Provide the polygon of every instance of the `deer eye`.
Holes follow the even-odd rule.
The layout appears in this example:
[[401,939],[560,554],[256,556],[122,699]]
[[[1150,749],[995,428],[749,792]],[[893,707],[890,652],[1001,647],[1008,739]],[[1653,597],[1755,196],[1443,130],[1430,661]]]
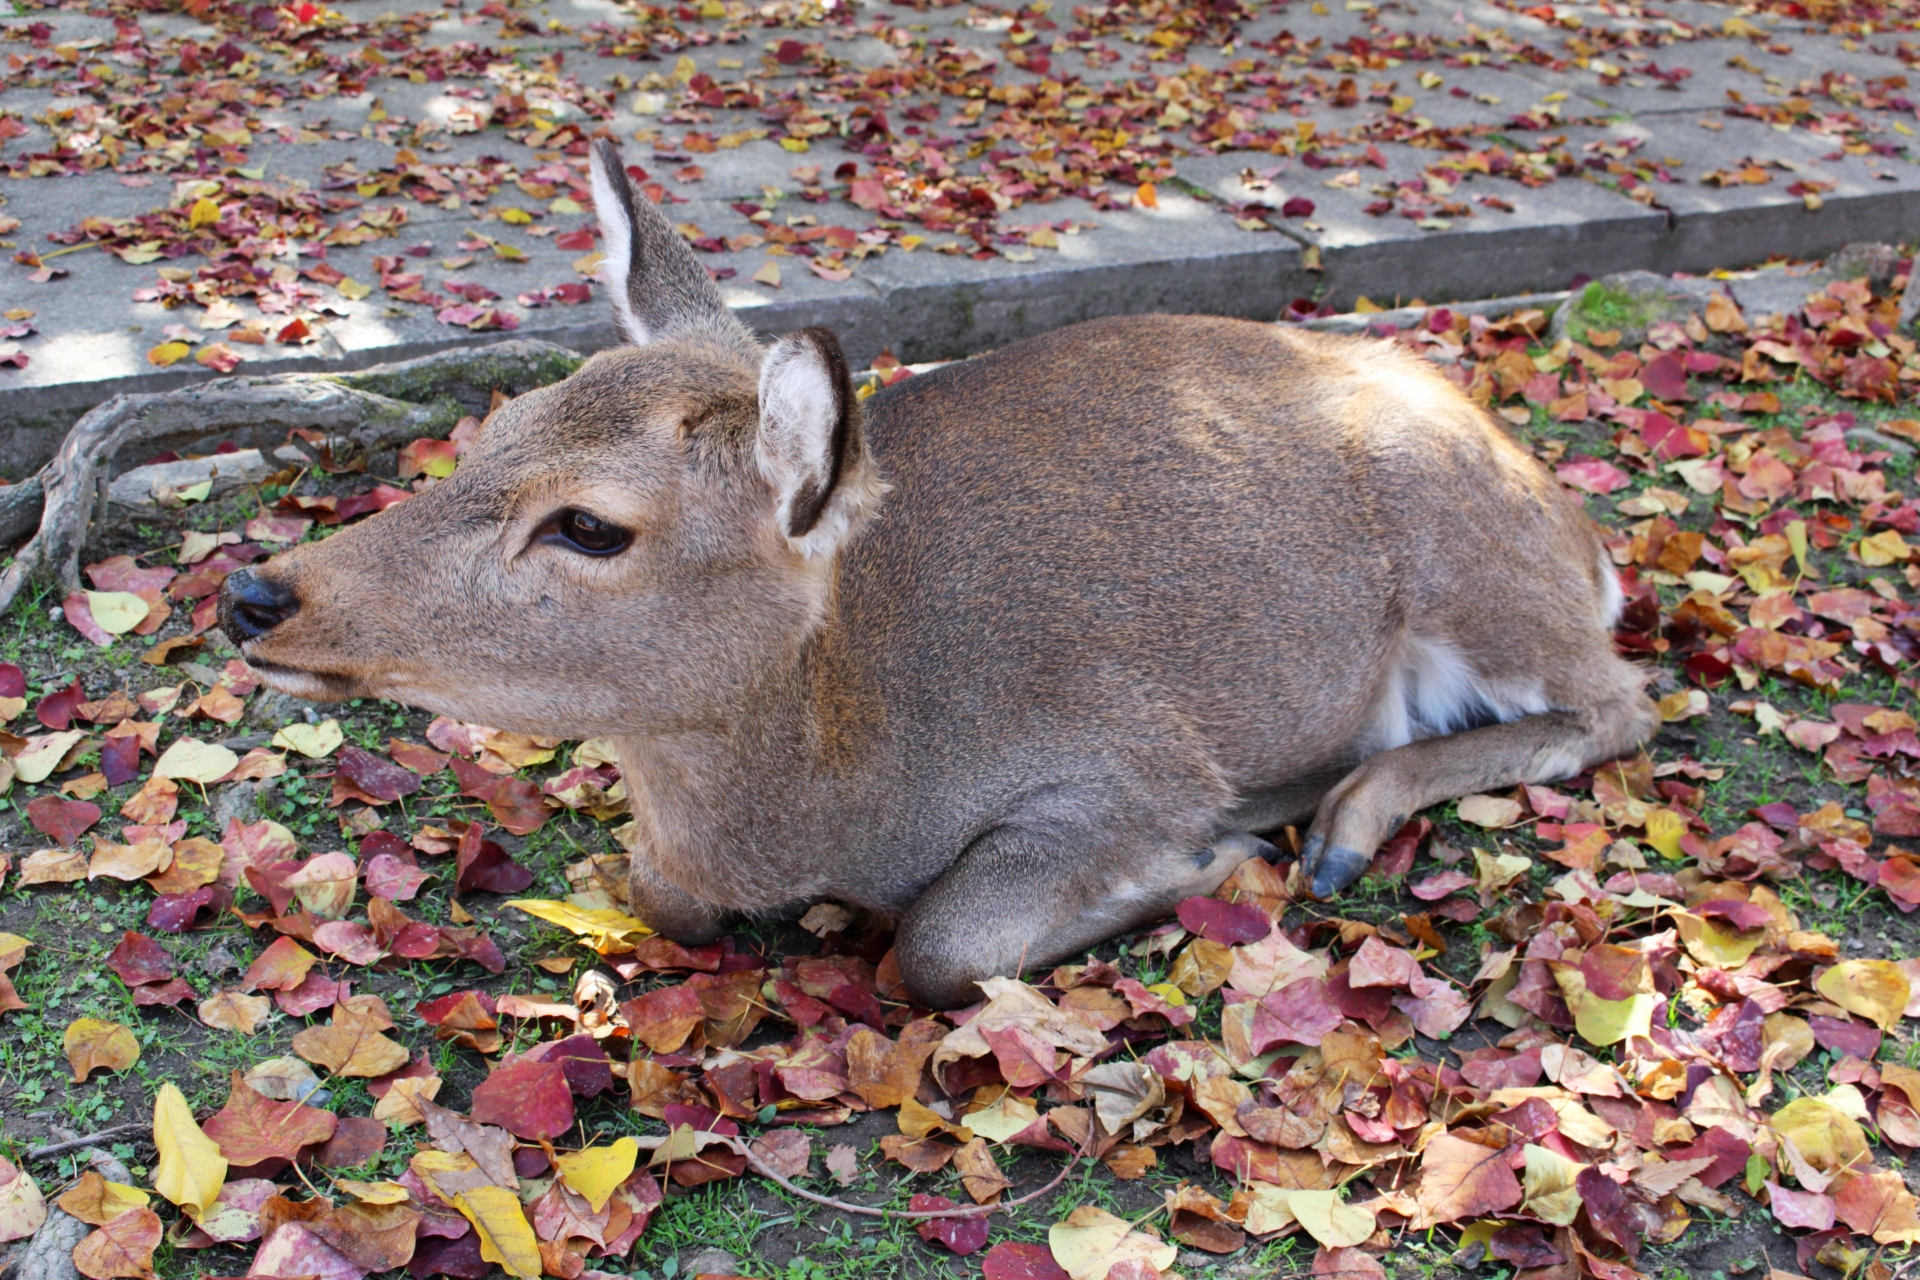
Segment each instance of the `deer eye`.
[[631,541],[630,532],[589,513],[575,509],[567,509],[550,518],[543,527],[541,540],[556,543],[584,554],[596,556],[610,556],[624,550]]

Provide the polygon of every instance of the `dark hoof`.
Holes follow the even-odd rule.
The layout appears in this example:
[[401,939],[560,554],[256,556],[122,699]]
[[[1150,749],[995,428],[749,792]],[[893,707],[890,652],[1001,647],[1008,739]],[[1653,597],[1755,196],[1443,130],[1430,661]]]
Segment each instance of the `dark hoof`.
[[1360,877],[1371,863],[1371,855],[1345,846],[1327,846],[1324,836],[1316,834],[1309,837],[1302,855],[1302,872],[1310,878],[1310,892],[1315,899],[1324,900],[1331,898]]

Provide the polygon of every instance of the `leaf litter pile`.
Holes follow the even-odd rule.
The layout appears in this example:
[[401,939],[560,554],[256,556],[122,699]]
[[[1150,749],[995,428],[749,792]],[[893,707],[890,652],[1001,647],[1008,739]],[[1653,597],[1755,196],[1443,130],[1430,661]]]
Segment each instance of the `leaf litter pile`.
[[[119,659],[113,686],[0,666],[5,786],[43,847],[0,858],[8,900],[108,892],[146,912],[105,958],[126,999],[46,1028],[81,1081],[131,1071],[167,1021],[239,1042],[290,1028],[289,1054],[242,1056],[226,1080],[137,1086],[141,1136],[158,1158],[125,1183],[76,1155],[0,1157],[0,1241],[32,1236],[55,1206],[89,1226],[72,1259],[91,1280],[202,1270],[192,1251],[222,1246],[256,1277],[621,1275],[656,1217],[706,1185],[744,1180],[851,1215],[904,1211],[920,1250],[994,1279],[1147,1280],[1244,1258],[1344,1280],[1383,1276],[1395,1245],[1426,1238],[1536,1280],[1629,1280],[1698,1218],[1767,1220],[1792,1233],[1772,1267],[1890,1279],[1920,1235],[1920,1209],[1900,1170],[1920,1139],[1920,1079],[1907,1017],[1920,1015],[1920,961],[1872,958],[1804,920],[1920,908],[1920,747],[1911,699],[1920,640],[1920,505],[1904,493],[1920,423],[1901,416],[1920,366],[1893,324],[1905,263],[1889,297],[1837,282],[1787,317],[1747,317],[1724,295],[1630,347],[1613,331],[1549,343],[1537,311],[1491,321],[1438,311],[1400,334],[1517,427],[1606,523],[1628,601],[1617,642],[1648,664],[1667,728],[1648,754],[1560,784],[1469,797],[1414,819],[1385,846],[1351,902],[1311,903],[1290,860],[1244,865],[1217,894],[1086,962],[984,984],[976,1006],[938,1015],[906,1001],[882,925],[824,903],[791,928],[683,948],[628,914],[621,844],[625,787],[607,742],[555,743],[437,718],[409,739],[284,709],[269,742],[228,736],[266,696],[241,661],[218,662],[209,600],[231,569],[399,502],[454,470],[479,421],[400,451],[397,484],[282,474],[233,525],[87,566],[91,586],[57,604],[66,640]],[[16,987],[68,964],[70,937],[0,933],[0,1020],[40,1017]],[[507,849],[562,815],[587,836],[558,896],[527,896],[537,876]],[[296,800],[306,838],[274,819],[209,816],[233,789],[264,787]],[[479,916],[499,913],[569,944],[504,953]],[[225,975],[177,959],[198,933],[237,953]],[[416,969],[436,982],[398,1005],[366,988]],[[1108,1189],[1158,1178],[1159,1200],[1123,1216]],[[872,1111],[893,1127],[862,1150],[833,1134]],[[880,1198],[847,1187],[877,1168],[891,1179]],[[1801,781],[1765,774],[1762,739]]]

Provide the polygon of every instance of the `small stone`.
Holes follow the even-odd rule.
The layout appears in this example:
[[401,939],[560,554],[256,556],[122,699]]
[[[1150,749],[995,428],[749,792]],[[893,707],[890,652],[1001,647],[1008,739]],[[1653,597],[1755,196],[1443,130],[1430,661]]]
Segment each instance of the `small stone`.
[[742,1263],[734,1254],[718,1248],[708,1248],[681,1260],[680,1275],[691,1279],[705,1274],[724,1276],[735,1275],[741,1273]]

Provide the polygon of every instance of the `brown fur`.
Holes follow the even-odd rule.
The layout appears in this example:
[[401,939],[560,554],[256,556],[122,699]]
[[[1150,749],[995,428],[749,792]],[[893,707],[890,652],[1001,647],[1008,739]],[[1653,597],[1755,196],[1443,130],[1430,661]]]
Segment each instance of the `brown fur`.
[[[1496,425],[1423,362],[1380,343],[1209,318],[1144,316],[1083,324],[908,381],[844,412],[834,502],[847,501],[846,533],[825,550],[803,548],[777,526],[775,485],[754,458],[761,417],[750,356],[709,325],[596,356],[574,378],[503,405],[456,474],[421,496],[259,570],[299,610],[243,647],[272,684],[309,696],[381,696],[522,732],[616,738],[639,829],[633,885],[638,913],[676,938],[710,937],[727,916],[831,897],[899,917],[901,970],[917,997],[936,1006],[968,1002],[980,977],[1053,962],[1215,887],[1249,848],[1231,836],[1313,816],[1309,862],[1343,884],[1409,812],[1463,792],[1563,776],[1632,748],[1657,725],[1636,671],[1611,651],[1602,549],[1577,503]],[[1503,705],[1479,707],[1480,726],[1379,750],[1397,673],[1437,645]],[[599,560],[527,538],[563,507],[581,507],[635,531],[627,551]]]

